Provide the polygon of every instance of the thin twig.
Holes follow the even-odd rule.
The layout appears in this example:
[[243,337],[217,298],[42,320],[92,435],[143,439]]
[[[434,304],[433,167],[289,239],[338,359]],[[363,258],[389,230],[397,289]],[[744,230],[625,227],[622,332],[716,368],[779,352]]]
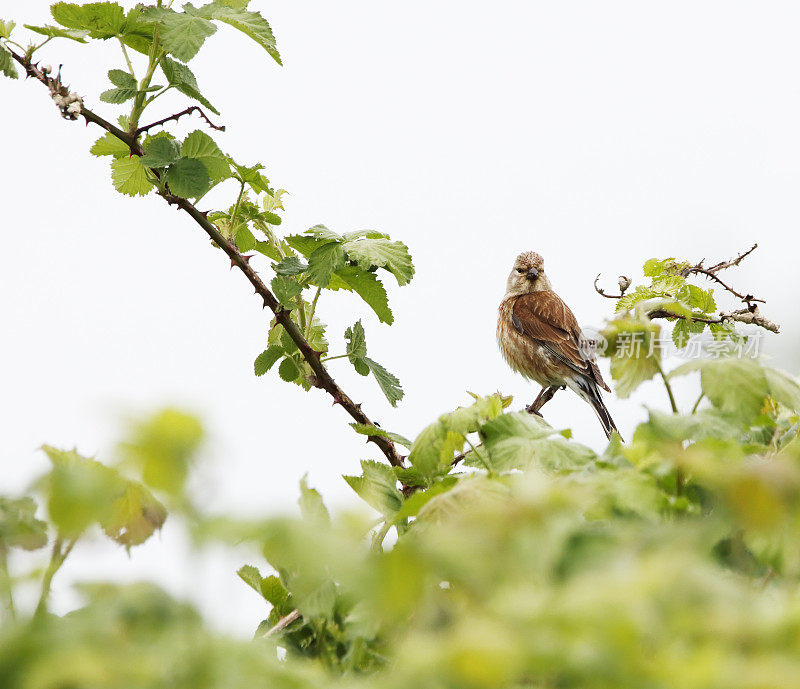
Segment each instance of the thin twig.
[[717,273],[728,268],[737,266],[759,246],[756,242],[750,249],[740,254],[735,258],[728,261],[723,261],[707,268],[703,266],[703,259],[695,265],[683,269],[680,273],[683,277],[687,277],[692,274],[698,274],[703,275],[715,281],[726,290],[742,301],[751,306],[754,302],[765,303],[765,300],[759,299],[750,294],[742,294],[735,290],[718,277]]
[[[159,192],[166,201],[188,214],[225,253],[236,267],[243,273],[262,300],[264,307],[269,307],[278,323],[282,326],[295,344],[314,373],[312,384],[325,391],[358,423],[371,426],[375,425],[361,409],[361,404],[354,402],[337,384],[321,361],[321,352],[314,350],[290,316],[290,310],[285,309],[250,265],[248,257],[242,255],[234,244],[225,238],[216,226],[207,219],[206,214],[200,211],[187,199],[164,192]],[[144,152],[138,140],[139,128],[133,134],[124,131],[86,108],[82,108],[80,113],[85,119],[117,137],[129,147],[132,154],[142,156]],[[403,467],[403,461],[392,440],[381,436],[367,436],[367,442],[375,443],[392,466]],[[28,75],[35,78],[51,88],[55,81],[40,70],[28,60],[10,50],[14,59],[24,67]]]
[[196,111],[206,122],[212,129],[219,131],[225,131],[225,126],[217,126],[208,118],[202,109],[198,106],[193,105],[178,113],[176,113],[153,123],[137,128],[136,135],[138,136],[146,132],[151,129],[171,121],[177,121],[182,117]]
[[296,609],[280,619],[275,625],[262,635],[262,638],[267,638],[276,633],[282,630],[301,617],[300,611]]
[[608,294],[601,288],[597,284],[601,276],[599,272],[594,281],[594,287],[597,293],[605,298],[616,299],[622,298],[631,284],[630,278],[620,275],[618,280],[620,288],[620,294],[617,295],[613,294]]

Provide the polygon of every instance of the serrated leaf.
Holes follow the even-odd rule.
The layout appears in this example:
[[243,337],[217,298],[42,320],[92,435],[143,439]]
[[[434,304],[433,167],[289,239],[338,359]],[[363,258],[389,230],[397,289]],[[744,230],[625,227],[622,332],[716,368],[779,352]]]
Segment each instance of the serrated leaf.
[[180,150],[178,142],[167,136],[158,136],[152,138],[144,144],[145,155],[142,158],[142,164],[151,168],[163,168],[167,167],[179,159],[180,155]]
[[306,235],[290,235],[285,238],[286,243],[292,248],[307,258],[319,247],[326,242],[320,240],[314,237]]
[[214,2],[200,9],[204,17],[224,22],[248,35],[266,50],[278,64],[282,64],[280,56],[276,46],[275,38],[267,21],[258,12],[250,11],[221,2]]
[[345,253],[341,244],[337,242],[329,242],[316,249],[309,257],[309,265],[308,274],[312,283],[321,287],[326,287],[329,283],[333,272],[341,268],[345,265]]
[[[13,21],[4,20],[0,19],[0,38],[10,38],[12,32],[16,25],[17,24]],[[26,28],[36,30],[35,28],[26,25]]]
[[284,348],[278,345],[273,345],[269,347],[256,358],[254,362],[254,372],[256,376],[261,376],[271,369],[271,367],[284,355]]
[[181,155],[185,157],[200,160],[205,166],[209,176],[212,180],[217,181],[230,177],[230,166],[226,157],[211,137],[203,131],[197,130],[188,135],[181,147]]
[[102,92],[100,95],[100,101],[113,104],[120,104],[132,99],[137,95],[137,91],[134,89],[113,89]]
[[333,273],[327,288],[333,290],[343,289],[357,293],[373,310],[381,322],[393,324],[393,315],[388,305],[388,296],[383,285],[374,273],[362,270],[356,267],[346,265]]
[[145,195],[151,191],[153,185],[147,178],[147,174],[146,169],[142,163],[140,156],[134,156],[117,158],[111,163],[112,175],[112,181],[116,190],[126,195],[132,196],[141,195]]
[[271,285],[273,292],[280,302],[285,306],[294,307],[294,300],[302,291],[302,287],[297,280],[290,276],[279,275],[272,279]]
[[18,73],[13,61],[11,54],[0,44],[0,72],[12,79],[18,79]]
[[691,307],[695,308],[704,313],[711,313],[715,311],[716,305],[713,294],[713,289],[704,290],[692,284],[686,284],[684,288],[687,294],[686,300]]
[[286,382],[293,382],[296,380],[300,373],[299,369],[295,361],[290,357],[286,357],[281,363],[279,367],[279,377]]
[[256,241],[253,234],[246,225],[242,225],[237,231],[234,240],[240,252],[245,253],[254,249],[256,245]]
[[394,375],[390,373],[382,366],[368,357],[364,357],[363,360],[373,374],[387,399],[393,407],[403,398],[404,392],[400,386],[400,382]]
[[113,84],[119,88],[126,89],[137,89],[137,83],[134,77],[130,74],[122,70],[116,69],[108,70],[108,78]]
[[249,565],[243,565],[237,572],[237,574],[243,581],[260,595],[262,595],[261,587],[262,577],[259,571],[256,567]]
[[97,157],[110,155],[116,158],[125,157],[129,157],[131,154],[129,146],[112,134],[106,133],[96,141],[89,152]]
[[365,332],[360,320],[352,326],[347,328],[344,335],[346,342],[346,352],[350,361],[358,373],[364,376],[370,374],[370,369],[364,360],[367,353]]
[[51,14],[58,23],[68,28],[89,31],[92,38],[106,39],[123,34],[125,26],[125,16],[123,8],[116,2],[97,2],[80,5],[63,2],[59,2],[51,6]]
[[403,504],[403,497],[396,485],[397,481],[396,477],[390,466],[375,461],[361,460],[362,476],[342,476],[349,486],[368,504],[388,519],[392,518],[396,514]]
[[406,284],[412,279],[414,272],[412,260],[406,245],[398,241],[394,241],[384,238],[366,238],[344,242],[344,249],[349,259],[355,260],[362,269],[367,270],[373,266],[386,269],[394,275],[400,287]]
[[159,36],[167,52],[183,62],[187,62],[195,56],[207,38],[216,32],[216,28],[208,19],[191,12],[192,6],[187,3],[181,13],[165,8],[149,7],[144,10],[143,16],[149,20],[158,22],[160,27]]
[[675,322],[672,333],[672,338],[673,342],[678,349],[684,348],[689,342],[692,335],[699,334],[703,332],[705,324],[701,322],[696,322],[685,319],[681,319]]
[[74,41],[82,43],[87,43],[86,38],[90,35],[90,31],[56,27],[50,25],[38,26],[26,25],[24,27],[39,34],[52,38],[67,38]]
[[278,263],[273,266],[273,268],[278,275],[288,276],[295,275],[305,272],[310,267],[295,256],[287,256]]
[[219,116],[219,111],[204,97],[200,91],[195,77],[190,68],[182,63],[167,57],[162,60],[161,66],[169,84],[188,97],[199,102],[205,107]]
[[365,424],[355,423],[348,424],[359,434],[367,436],[377,436],[386,438],[409,449],[411,448],[413,442],[401,435],[384,429],[379,427]]
[[210,186],[211,180],[205,167],[201,161],[191,158],[181,157],[166,170],[166,181],[172,193],[185,198],[193,198],[202,195]]

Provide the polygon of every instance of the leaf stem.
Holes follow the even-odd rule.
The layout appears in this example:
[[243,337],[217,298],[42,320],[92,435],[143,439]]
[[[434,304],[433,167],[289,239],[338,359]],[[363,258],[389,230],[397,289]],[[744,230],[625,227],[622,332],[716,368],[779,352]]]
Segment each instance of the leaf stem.
[[47,609],[47,602],[51,589],[52,580],[68,556],[77,541],[77,537],[70,540],[65,547],[62,538],[57,538],[53,545],[49,564],[42,578],[41,594],[33,617],[40,617],[46,613]]
[[321,362],[327,362],[338,359],[340,359],[350,356],[347,354],[341,354],[343,355],[338,355],[330,357],[326,357],[321,359]]
[[153,43],[150,50],[148,69],[145,75],[140,82],[138,92],[134,100],[129,122],[129,132],[132,136],[136,136],[140,119],[143,112],[146,106],[146,91],[149,86],[156,69],[161,61],[160,50],[158,40],[158,28],[157,25],[154,31]]
[[486,462],[481,454],[478,450],[476,446],[475,447],[466,435],[464,435],[465,440],[470,447],[475,456],[479,459],[481,463],[490,475],[493,474],[493,470],[491,468]]
[[672,411],[675,415],[679,413],[673,393],[671,386],[658,358],[654,357],[655,362],[659,373],[664,383],[669,399]]
[[700,403],[706,394],[702,391],[700,395],[693,406],[692,411],[691,409],[691,414],[695,414],[698,408]]
[[383,524],[380,529],[374,533],[371,547],[373,551],[378,552],[382,551],[382,544],[393,524],[388,519],[383,522]]
[[321,293],[322,289],[321,287],[318,287],[316,292],[311,303],[309,314],[306,325],[305,330],[305,336],[307,340],[309,338],[311,329],[313,322],[317,302]]
[[136,79],[134,68],[126,47],[121,37],[117,37],[121,47],[129,72],[134,79]]
[[0,588],[6,600],[6,608],[11,619],[16,620],[16,611],[13,596],[13,591],[12,582],[8,567],[7,556],[8,554],[6,548],[0,547]]

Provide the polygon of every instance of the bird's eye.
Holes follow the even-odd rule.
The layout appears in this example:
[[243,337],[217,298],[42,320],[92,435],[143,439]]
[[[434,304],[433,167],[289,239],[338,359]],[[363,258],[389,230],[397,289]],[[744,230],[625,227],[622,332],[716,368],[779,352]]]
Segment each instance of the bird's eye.
[[522,274],[526,272],[525,268],[518,268],[516,269],[518,273]]

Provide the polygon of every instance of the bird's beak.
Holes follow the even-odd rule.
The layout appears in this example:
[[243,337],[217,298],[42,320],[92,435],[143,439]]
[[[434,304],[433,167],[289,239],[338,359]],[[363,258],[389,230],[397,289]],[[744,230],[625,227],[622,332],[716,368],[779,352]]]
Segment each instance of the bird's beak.
[[529,280],[534,281],[539,275],[539,271],[535,268],[530,268],[527,273],[526,276]]

